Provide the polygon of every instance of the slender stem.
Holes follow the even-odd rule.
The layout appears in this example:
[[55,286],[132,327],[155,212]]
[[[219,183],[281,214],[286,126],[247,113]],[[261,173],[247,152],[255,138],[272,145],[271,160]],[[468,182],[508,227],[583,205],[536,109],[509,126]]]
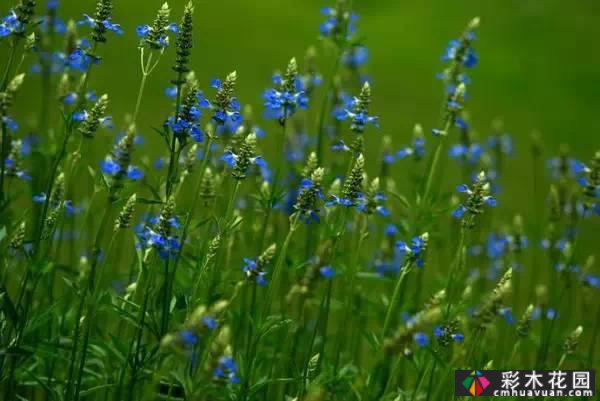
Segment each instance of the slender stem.
[[448,301],[446,312],[446,318],[449,314],[453,303],[453,294],[451,293],[454,288],[453,286],[456,273],[461,270],[462,266],[463,252],[465,247],[466,237],[466,229],[462,224],[461,226],[459,240],[454,258],[451,264],[445,288],[445,290]]
[[298,399],[303,399],[304,393],[305,393],[309,370],[309,364],[312,357],[312,352],[321,323],[324,318],[325,312],[325,306],[327,302],[328,297],[330,297],[332,285],[332,280],[329,280],[327,284],[327,289],[322,295],[319,308],[317,317],[316,322],[313,328],[310,341],[307,350],[305,361],[303,365],[303,369],[298,392]]
[[154,52],[150,53],[147,60],[144,63],[144,52],[143,47],[140,51],[140,61],[142,69],[142,77],[139,88],[136,103],[132,117],[132,121],[131,121],[134,126],[137,121],[137,118],[139,114],[141,104],[148,76],[149,76],[156,66],[158,62],[158,59],[153,65],[152,63]]
[[[173,185],[173,181],[174,169],[176,162],[176,154],[177,138],[175,132],[171,131],[171,141],[169,151],[170,152],[169,165],[167,175],[166,190],[165,188],[166,196],[167,200],[171,194]],[[180,71],[177,75],[176,94],[176,98],[174,116],[175,120],[178,120],[179,116],[179,112],[181,101],[182,74]]]
[[[368,217],[364,216],[362,225],[358,233],[358,238],[356,246],[354,250],[354,258],[349,262],[350,268],[348,282],[346,299],[345,301],[343,323],[338,330],[338,345],[334,365],[334,371],[337,375],[337,370],[339,366],[339,362],[342,350],[348,340],[347,333],[344,333],[345,325],[350,323],[354,314],[353,307],[352,308],[356,278],[360,256],[360,251],[367,236],[368,221]],[[356,221],[357,225],[362,215],[357,215]]]
[[[421,203],[422,201],[425,205],[430,195],[433,183],[437,174],[438,169],[445,145],[447,134],[450,130],[452,121],[451,119],[447,119],[443,131],[445,134],[439,137],[436,147],[436,149],[428,166],[428,170],[421,199]],[[422,206],[421,211],[425,208]]]
[[143,73],[138,92],[138,94],[134,111],[132,115],[132,122],[134,125],[136,121],[138,116],[145,87],[148,75],[145,73]]
[[0,203],[4,207],[3,203],[4,203],[5,192],[4,191],[4,185],[6,170],[6,160],[8,156],[9,146],[8,130],[6,124],[2,119],[1,128],[2,140],[0,158],[1,167],[0,180]]
[[401,267],[401,272],[396,283],[393,294],[388,306],[385,317],[382,331],[381,336],[381,340],[383,340],[389,329],[389,327],[392,321],[392,317],[395,316],[397,307],[401,292],[401,289],[405,278],[412,269],[412,263],[406,263]]
[[232,217],[235,202],[241,185],[241,180],[236,179],[235,182],[233,190],[230,197],[226,211],[225,218],[225,224],[229,224]]
[[39,255],[40,251],[40,244],[44,226],[50,204],[50,200],[52,195],[53,187],[60,164],[66,153],[68,143],[72,133],[72,127],[71,123],[65,121],[64,134],[63,141],[60,149],[58,153],[55,157],[55,159],[50,171],[50,175],[48,179],[47,188],[45,194],[45,199],[37,230],[38,230],[35,240],[34,254]]
[[267,292],[263,312],[263,319],[269,314],[274,295],[277,293],[279,283],[282,272],[281,271],[286,258],[288,248],[294,233],[297,230],[299,222],[299,214],[295,213],[291,218],[290,227],[287,235],[284,241],[273,269],[271,281]]
[[[187,214],[183,227],[181,238],[181,246],[174,260],[173,275],[176,272],[183,248],[184,244],[185,244],[189,234],[189,228],[194,216],[202,188],[202,184],[209,159],[209,156],[213,139],[212,135],[208,135],[208,138],[205,144],[202,163],[200,168],[200,172],[195,190],[190,210]],[[198,287],[194,287],[192,300],[196,299]],[[199,275],[200,278],[202,272]]]
[[162,308],[162,314],[160,330],[160,335],[161,337],[165,335],[168,329],[169,321],[169,313],[171,294],[171,289],[170,282],[171,280],[169,270],[170,259],[167,257],[164,262],[165,281],[163,285]]
[[244,382],[242,391],[240,394],[240,400],[245,401],[247,398],[250,385],[252,378],[252,374],[254,363],[253,330],[255,322],[253,321],[254,317],[254,312],[256,307],[257,289],[257,284],[252,282],[252,288],[250,306],[248,314],[247,334],[245,356],[246,365]]
[[15,59],[17,48],[18,41],[22,38],[17,35],[13,41],[11,49],[8,60],[6,65],[4,74],[2,82],[1,89],[3,91],[5,90],[9,82],[10,76],[10,72],[12,68]]
[[[82,302],[85,302],[90,295],[95,298],[97,277],[98,273],[99,262],[101,251],[101,246],[108,223],[110,219],[112,203],[107,199],[107,204],[104,209],[104,213],[98,230],[95,239],[92,251],[92,261],[88,281],[88,285],[84,292]],[[87,354],[87,350],[89,343],[89,338],[91,327],[93,323],[94,310],[96,299],[91,299],[93,301],[87,305],[84,323],[84,330],[82,347],[80,353],[79,367],[73,399],[77,401],[79,400],[81,385]]]
[[317,159],[323,166],[323,149],[325,133],[325,123],[326,117],[330,108],[330,102],[335,99],[334,91],[335,87],[335,77],[337,76],[341,63],[341,57],[342,51],[338,47],[336,54],[335,61],[330,74],[327,79],[327,88],[321,109],[319,115],[317,133]]

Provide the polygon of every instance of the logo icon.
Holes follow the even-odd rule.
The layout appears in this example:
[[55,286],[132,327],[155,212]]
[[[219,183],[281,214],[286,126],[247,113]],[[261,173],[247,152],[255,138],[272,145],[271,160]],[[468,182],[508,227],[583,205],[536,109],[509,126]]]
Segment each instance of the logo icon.
[[487,388],[490,384],[489,380],[480,373],[482,372],[478,371],[472,371],[470,375],[462,382],[463,386],[469,391],[471,395],[475,396],[479,396],[483,391],[486,387]]

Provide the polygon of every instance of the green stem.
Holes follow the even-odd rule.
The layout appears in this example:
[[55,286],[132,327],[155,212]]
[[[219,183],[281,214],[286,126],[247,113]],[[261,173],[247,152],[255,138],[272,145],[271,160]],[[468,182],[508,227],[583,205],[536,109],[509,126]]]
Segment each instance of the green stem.
[[[169,165],[167,174],[166,191],[165,198],[168,199],[171,194],[173,185],[173,181],[174,169],[176,161],[176,154],[177,138],[174,132],[171,132],[171,141],[169,150],[170,152]],[[177,82],[176,87],[177,89],[174,117],[176,121],[179,117],[179,110],[181,102],[182,73],[180,71],[177,76]]]
[[[347,333],[344,332],[346,324],[351,324],[352,318],[355,314],[353,312],[353,301],[356,278],[360,256],[360,251],[367,236],[368,217],[364,215],[363,223],[358,233],[358,238],[356,246],[354,250],[354,258],[349,262],[350,266],[348,287],[348,291],[345,302],[344,311],[343,324],[340,325],[338,335],[338,346],[334,366],[334,371],[337,375],[337,370],[339,366],[339,362],[342,350],[346,344],[348,337]],[[357,215],[356,221],[358,227],[358,221],[363,215]]]
[[112,204],[109,199],[104,209],[104,213],[102,218],[101,223],[96,235],[92,251],[92,261],[88,281],[88,285],[83,296],[82,302],[86,302],[89,296],[92,296],[92,302],[87,305],[84,321],[84,330],[82,347],[80,353],[80,358],[77,378],[73,399],[77,401],[79,400],[81,385],[87,354],[87,350],[89,343],[89,338],[90,332],[93,322],[94,311],[96,302],[96,283],[98,274],[99,260],[101,252],[101,246],[111,214]]
[[405,278],[412,269],[412,263],[406,263],[401,267],[401,272],[399,276],[394,289],[393,294],[387,309],[384,321],[384,323],[381,335],[381,342],[384,339],[388,331],[393,318],[396,314],[402,286]]
[[[445,134],[440,137],[437,143],[436,149],[428,166],[428,170],[421,199],[421,202],[426,203],[430,195],[433,183],[437,174],[438,167],[440,163],[445,145],[447,135],[451,127],[452,119],[447,119],[443,131]],[[423,207],[419,209],[422,211]]]
[[274,295],[277,294],[279,284],[282,273],[281,271],[286,257],[288,248],[294,233],[297,230],[299,222],[299,214],[297,213],[291,217],[290,228],[281,248],[279,255],[273,269],[271,281],[267,293],[265,301],[263,313],[262,315],[263,319],[269,314]]
[[152,66],[153,55],[154,57],[154,52],[151,52],[146,62],[144,62],[144,52],[142,47],[140,56],[142,57],[140,61],[142,69],[142,77],[139,88],[135,107],[132,115],[132,119],[131,123],[135,126],[138,117],[143,96],[148,76],[149,76],[156,66],[158,62],[158,59]]
[[17,45],[21,37],[20,36],[16,36],[13,42],[7,63],[6,65],[4,74],[2,82],[1,91],[5,90],[9,82],[10,72],[12,68],[16,54],[17,49]]
[[325,133],[325,123],[326,117],[330,108],[330,103],[335,97],[334,91],[335,89],[335,77],[337,76],[341,63],[341,57],[342,51],[338,49],[333,67],[327,79],[327,89],[319,115],[317,133],[317,159],[322,166],[323,164],[323,149]]
[[0,203],[4,209],[4,201],[5,193],[4,189],[4,185],[6,169],[6,160],[8,156],[9,146],[8,132],[7,127],[2,119],[1,128],[2,140],[0,158],[1,167],[0,180]]
[[171,291],[169,267],[169,257],[167,257],[164,262],[165,276],[165,281],[163,285],[162,314],[160,330],[160,337],[164,336],[168,330],[169,320],[169,311],[170,305]]
[[248,313],[247,336],[245,355],[246,366],[244,382],[242,391],[240,394],[240,400],[246,401],[248,397],[248,392],[252,378],[252,374],[254,363],[253,330],[255,322],[253,321],[254,315],[254,311],[256,307],[257,289],[257,284],[252,282],[252,291],[251,295],[250,308]]

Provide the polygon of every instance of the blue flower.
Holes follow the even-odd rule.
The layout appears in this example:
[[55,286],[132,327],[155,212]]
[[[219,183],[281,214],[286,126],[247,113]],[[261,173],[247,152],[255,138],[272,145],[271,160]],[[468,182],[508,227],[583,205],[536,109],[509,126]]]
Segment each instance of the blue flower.
[[[227,165],[232,168],[236,168],[237,164],[238,164],[239,156],[232,151],[228,150],[221,156],[220,160],[224,162]],[[266,166],[266,161],[260,156],[256,156],[249,159],[250,163],[257,166],[262,168]]]
[[213,373],[213,377],[218,380],[225,380],[232,384],[236,384],[240,382],[240,380],[237,374],[238,369],[237,365],[232,357],[228,356],[222,356],[218,362],[218,366],[214,369]]
[[200,95],[199,100],[203,107],[209,107],[213,110],[213,114],[212,118],[217,124],[220,129],[234,134],[243,121],[242,115],[240,114],[241,106],[236,97],[231,94],[220,97],[221,93],[227,93],[229,90],[220,79],[213,79],[210,84],[211,87],[217,90],[217,101],[212,103]]
[[293,82],[288,82],[279,75],[275,75],[272,80],[278,88],[269,88],[263,92],[264,105],[266,108],[265,117],[272,119],[277,119],[281,121],[285,121],[293,115],[300,109],[307,109],[309,100],[304,91],[301,81],[295,77]]
[[584,274],[582,277],[582,282],[587,285],[593,288],[600,289],[600,276],[592,274]]
[[366,46],[361,45],[352,47],[344,52],[342,56],[342,62],[347,66],[352,69],[356,69],[363,65],[367,63],[369,56],[369,52]]
[[170,86],[165,89],[165,95],[170,98],[174,100],[177,96],[178,90],[177,86]]
[[501,135],[493,135],[488,138],[487,143],[488,148],[493,149],[498,149],[501,153],[509,156],[513,154],[513,142],[511,136],[507,134],[503,134]]
[[85,72],[93,62],[95,64],[99,63],[99,59],[91,57],[85,50],[81,48],[76,48],[68,57],[65,62],[66,66],[71,69],[80,71]]
[[144,176],[144,172],[138,167],[130,165],[127,170],[127,177],[135,181],[142,179]]
[[82,209],[81,207],[77,207],[74,205],[72,200],[65,200],[63,203],[65,210],[66,215],[68,216],[72,216],[80,213]]
[[22,29],[22,25],[18,18],[18,17],[14,10],[10,10],[7,16],[3,18],[0,24],[0,38],[6,37],[14,33],[19,33]]
[[416,343],[421,347],[426,347],[429,343],[429,337],[424,333],[422,332],[418,332],[414,334],[413,338]]
[[370,214],[372,210],[383,217],[389,217],[391,214],[389,210],[383,203],[388,199],[382,192],[378,192],[373,195],[372,199],[370,199],[366,196],[364,194],[360,194],[358,198],[357,210],[361,212]]
[[107,156],[100,164],[102,172],[107,175],[112,176],[122,173],[128,178],[132,180],[139,180],[143,178],[144,174],[142,170],[138,167],[130,165],[125,169],[119,164],[119,162],[110,156]]
[[308,225],[312,222],[319,223],[320,221],[319,210],[317,206],[317,201],[324,198],[321,188],[320,182],[321,178],[317,176],[317,183],[313,179],[305,178],[302,180],[299,188],[296,202],[293,208],[298,211],[300,219]]
[[164,50],[169,44],[169,33],[179,33],[179,29],[176,23],[169,23],[169,19],[171,10],[166,2],[158,11],[157,15],[152,25],[139,25],[136,30],[137,34],[141,39],[141,46],[147,46],[154,50]]
[[324,266],[319,269],[321,276],[327,279],[332,279],[335,275],[336,274],[335,269],[331,266]]
[[6,127],[8,129],[14,132],[18,130],[19,126],[17,122],[15,120],[8,116],[3,116],[1,117],[0,118],[1,120]]
[[189,346],[193,346],[197,344],[199,342],[199,338],[198,337],[192,330],[186,329],[187,330],[182,330],[179,334],[181,339],[185,344]]
[[[137,237],[136,247],[142,249],[153,248],[157,250],[161,258],[165,259],[175,257],[178,253],[181,247],[181,244],[178,237],[174,235],[168,235],[159,233],[154,227],[159,223],[158,218],[151,218],[145,223],[138,225],[135,230]],[[171,220],[168,221],[170,228],[177,228],[178,224]]]
[[423,234],[412,238],[410,246],[405,242],[400,240],[396,241],[396,250],[402,255],[406,257],[408,263],[415,263],[419,267],[424,267],[424,258],[428,243],[428,233]]
[[327,207],[331,207],[337,205],[347,207],[355,206],[355,203],[351,200],[347,198],[341,197],[339,197],[335,195],[329,195],[330,199],[329,201],[325,203],[326,208]]
[[40,30],[44,33],[50,32],[50,28],[52,28],[52,31],[58,34],[63,34],[67,32],[67,27],[64,21],[60,18],[55,16],[51,18],[49,15],[42,16],[39,26],[40,26]]
[[393,224],[387,224],[385,227],[385,235],[388,236],[393,236],[397,234],[399,230],[397,226]]
[[[348,41],[356,31],[356,23],[358,19],[358,16],[350,11],[338,6],[339,7],[325,7],[321,8],[321,13],[327,17],[326,21],[320,25],[320,32],[322,36],[333,39],[336,41]],[[343,3],[339,4],[343,7]]]
[[[464,184],[457,186],[456,190],[460,193],[466,194],[467,198],[465,203],[459,205],[452,213],[453,217],[461,219],[467,215],[468,213],[471,218],[483,212],[482,207],[484,204],[494,208],[497,204],[497,201],[493,196],[489,195],[490,191],[490,185],[487,177],[483,171],[475,177],[473,187]],[[472,222],[468,222],[465,224],[472,224]]]
[[267,282],[265,278],[266,273],[259,268],[257,263],[255,259],[244,258],[243,260],[244,262],[243,271],[248,278],[253,278],[258,285],[262,286],[266,286]]
[[[465,68],[472,68],[476,66],[478,62],[478,56],[474,49],[469,46],[464,50],[465,44],[463,40],[451,40],[448,45],[442,57],[442,61],[453,61],[461,63]],[[469,44],[475,39],[474,33],[468,33],[466,38]]]
[[458,159],[460,161],[464,161],[470,164],[475,165],[479,162],[484,152],[483,146],[473,143],[469,145],[459,144],[453,145],[449,150],[449,156],[454,159]]
[[101,168],[104,173],[108,175],[114,176],[115,175],[121,171],[121,167],[116,161],[109,157],[106,158],[106,159],[101,162]]
[[154,32],[154,28],[149,25],[141,25],[136,28],[136,32],[138,36],[142,39],[142,44],[148,43],[152,48],[163,49],[169,46],[169,33],[178,33],[179,31],[177,24],[173,23],[169,23],[166,27],[162,29],[158,32]]
[[511,307],[510,309],[509,307],[499,308],[498,312],[500,316],[504,317],[504,318],[508,323],[512,325],[514,322],[514,316],[513,318]]
[[32,198],[33,202],[38,203],[43,203],[46,201],[47,197],[46,193],[42,193],[44,192],[41,193],[36,195],[33,195]]
[[206,316],[202,317],[202,322],[206,328],[207,328],[210,330],[214,330],[217,328],[218,324],[217,320],[214,317],[210,316]]
[[123,35],[123,32],[119,24],[112,23],[110,18],[106,19],[102,21],[98,21],[86,14],[84,14],[83,19],[77,22],[77,25],[81,26],[86,25],[92,28],[98,28],[103,31],[110,31],[115,33],[118,35]]
[[[182,112],[178,113],[177,117],[172,116],[168,118],[166,125],[178,136],[188,136],[198,143],[203,142],[204,138],[204,133],[200,127],[200,120],[202,116],[202,108],[206,108],[210,105],[200,92],[194,97],[196,98],[195,103],[187,105],[187,103]],[[174,94],[176,96],[177,89],[175,87]]]
[[343,140],[339,140],[339,141],[335,143],[331,146],[331,150],[335,152],[341,151],[346,152],[350,151],[351,150],[349,146],[347,146],[345,142]]
[[351,120],[351,130],[358,133],[364,132],[366,126],[370,124],[379,129],[378,117],[370,115],[368,110],[368,106],[370,102],[370,87],[368,83],[365,83],[360,95],[357,97],[346,99],[344,106],[335,110],[335,116],[338,121]]

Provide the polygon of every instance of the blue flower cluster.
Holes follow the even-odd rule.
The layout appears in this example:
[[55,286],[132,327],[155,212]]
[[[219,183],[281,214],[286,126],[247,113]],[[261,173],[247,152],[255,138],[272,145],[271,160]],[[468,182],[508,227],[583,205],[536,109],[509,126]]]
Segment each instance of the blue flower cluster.
[[322,36],[333,39],[337,41],[348,41],[356,32],[356,23],[359,19],[358,15],[346,9],[345,5],[341,1],[337,7],[323,7],[320,12],[326,17],[326,21],[321,24],[320,28],[320,32]]
[[473,217],[482,213],[482,206],[485,204],[491,207],[495,207],[497,203],[496,199],[490,195],[490,185],[487,177],[484,172],[482,172],[475,177],[473,186],[471,187],[465,184],[460,185],[456,187],[457,192],[468,195],[466,201],[458,206],[453,212],[452,214],[455,218],[462,219],[467,214]]
[[476,165],[480,160],[485,151],[483,147],[476,143],[472,143],[468,145],[464,144],[456,144],[450,147],[448,153],[449,157],[465,162],[472,165]]
[[367,47],[363,45],[354,46],[345,51],[342,56],[342,63],[351,69],[357,69],[362,66],[366,64],[369,58],[369,52]]
[[478,63],[479,59],[477,54],[472,47],[466,47],[464,42],[470,43],[474,41],[476,37],[474,32],[470,31],[466,33],[466,37],[460,40],[456,39],[449,42],[442,56],[442,61],[447,62],[449,61],[461,63],[466,68],[474,68]]
[[126,177],[132,180],[136,181],[140,180],[144,177],[144,173],[142,169],[136,166],[129,165],[124,169],[121,165],[118,160],[109,155],[100,163],[101,169],[103,173],[109,176],[115,176],[120,173],[124,173]]
[[[415,137],[411,146],[406,146],[397,151],[395,155],[396,159],[401,160],[411,156],[416,160],[419,160],[423,158],[425,154],[425,139],[422,137]],[[393,155],[390,155],[393,161]]]
[[307,109],[309,100],[304,90],[302,80],[297,77],[293,77],[293,81],[289,82],[287,76],[285,79],[280,75],[274,75],[272,80],[276,87],[267,89],[263,93],[264,105],[266,108],[265,117],[278,120],[284,122],[293,115],[300,109]]
[[7,16],[3,18],[0,24],[0,38],[6,37],[14,33],[20,33],[22,30],[22,25],[18,18],[17,14],[12,10],[10,10]]
[[317,200],[321,200],[324,199],[320,184],[316,183],[311,178],[304,178],[301,182],[298,194],[298,201],[295,208],[299,213],[300,219],[307,224],[313,222],[320,223],[319,209],[317,207]]
[[[66,216],[73,216],[81,213],[84,208],[80,206],[76,206],[72,200],[66,200],[61,203],[64,208]],[[31,197],[34,203],[42,204],[46,202],[47,198],[47,194],[43,192],[42,193],[36,194]],[[51,207],[55,208],[59,206],[59,204],[52,204]]]
[[258,285],[263,286],[267,286],[267,281],[265,277],[266,273],[259,268],[256,259],[244,258],[243,272],[245,273],[248,278],[253,278]]
[[[228,166],[233,169],[237,168],[240,157],[239,155],[235,153],[231,150],[226,150],[220,159]],[[251,165],[254,165],[262,169],[267,167],[267,163],[262,156],[257,156],[249,158],[249,160]]]
[[[198,344],[200,340],[200,335],[198,332],[197,328],[187,328],[179,331],[179,337],[182,343],[189,347],[192,347]],[[203,316],[200,320],[203,329],[208,329],[206,330],[212,331],[216,329],[218,324],[216,318],[209,316]]]
[[358,133],[363,133],[367,125],[371,124],[377,128],[379,128],[378,117],[369,114],[369,107],[371,95],[370,85],[367,81],[363,86],[359,97],[345,97],[343,106],[335,109],[333,114],[338,121],[351,120],[351,131]]
[[67,31],[67,26],[64,21],[64,20],[58,17],[54,16],[50,17],[49,15],[45,15],[41,17],[39,25],[41,32],[46,33],[51,31],[57,34],[65,34]]
[[[220,126],[227,126],[227,132],[235,133],[240,124],[244,121],[240,113],[241,105],[235,96],[231,96],[227,98],[228,104],[224,105],[212,104],[206,100],[208,102],[208,106],[213,110],[213,114],[212,119]],[[210,84],[211,87],[220,91],[224,89],[223,82],[219,79],[213,79]],[[202,98],[200,103],[203,103]]]
[[[587,195],[593,198],[600,198],[600,171],[596,171],[597,169],[600,170],[600,168],[591,168],[582,162],[578,161],[573,161],[572,166],[573,172],[577,179],[579,185],[584,188]],[[596,155],[599,160],[593,162],[600,163],[600,155]]]
[[77,22],[77,25],[82,26],[88,26],[92,28],[98,28],[104,31],[110,31],[115,33],[118,35],[123,35],[123,31],[119,25],[112,22],[110,18],[106,19],[102,21],[98,21],[86,14],[84,14],[83,19]]
[[418,236],[413,237],[409,246],[405,241],[397,240],[395,245],[396,249],[399,253],[405,257],[406,263],[414,263],[418,267],[423,267],[425,262],[425,255],[427,247],[428,237],[428,233],[423,234]]
[[[159,254],[161,258],[165,259],[174,257],[178,254],[181,247],[181,244],[178,236],[169,234],[168,235],[159,232],[160,230],[157,226],[160,221],[160,217],[150,217],[145,223],[138,224],[135,228],[135,232],[137,236],[137,240],[136,247],[142,249],[155,248]],[[167,222],[169,228],[175,230],[179,230],[181,227],[178,217],[170,217]]]
[[[73,113],[72,117],[73,121],[78,122],[84,122],[91,118],[91,114],[86,110],[81,110]],[[100,125],[110,129],[114,128],[112,124],[112,116],[103,116],[98,121]],[[86,99],[93,99],[95,96],[86,96]]]
[[[62,97],[63,104],[70,106],[73,105],[78,101],[80,96],[77,92],[71,92]],[[85,100],[88,102],[96,102],[98,99],[97,95],[95,91],[88,91],[85,95]],[[80,115],[76,116],[74,112],[73,117],[74,121],[81,121],[85,120],[85,116]],[[79,112],[82,113],[88,113],[86,112]]]
[[374,212],[378,214],[383,217],[389,217],[391,214],[389,210],[385,205],[385,203],[387,200],[387,196],[382,192],[378,192],[373,195],[372,199],[367,199],[369,198],[362,193],[358,195],[356,207],[358,211],[365,213],[369,213],[371,208],[374,208]]
[[0,116],[0,121],[5,125],[8,130],[15,132],[19,129],[19,125],[12,117],[8,116]]
[[179,113],[177,117],[173,116],[169,117],[166,124],[177,136],[188,136],[198,143],[203,142],[204,138],[204,133],[200,126],[200,122],[202,115],[202,108],[206,108],[210,107],[210,102],[205,98],[201,92],[198,92],[196,96],[196,104],[192,105],[188,108],[187,108],[185,113]]
[[336,273],[335,269],[331,266],[327,265],[328,266],[324,266],[320,267],[319,272],[322,277],[326,279],[333,279],[331,278],[335,277]]
[[241,382],[238,376],[238,368],[236,363],[231,356],[222,356],[218,362],[218,366],[214,369],[213,374],[214,379],[220,381],[225,381],[231,384],[237,384]]

